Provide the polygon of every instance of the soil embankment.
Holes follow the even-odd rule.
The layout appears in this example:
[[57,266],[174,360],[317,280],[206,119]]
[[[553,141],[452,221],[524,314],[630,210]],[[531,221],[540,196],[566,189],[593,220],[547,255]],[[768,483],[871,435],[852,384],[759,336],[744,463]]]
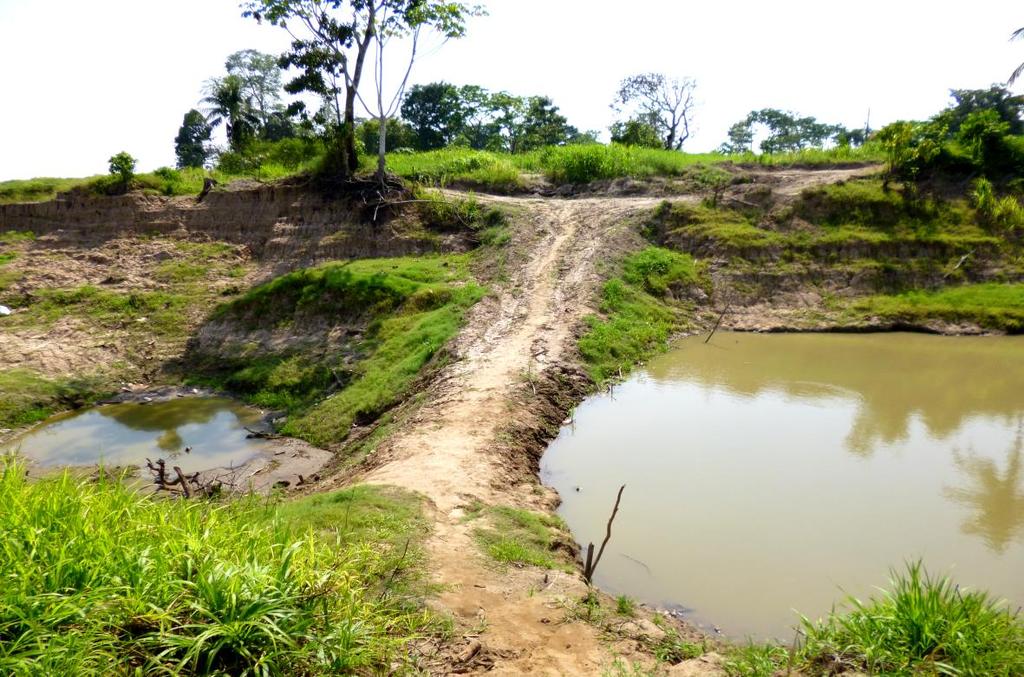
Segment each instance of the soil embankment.
[[[431,577],[444,587],[435,603],[453,614],[468,646],[463,658],[437,656],[438,670],[500,674],[598,674],[618,657],[643,662],[652,660],[638,640],[665,631],[636,623],[611,641],[590,623],[564,620],[567,600],[578,600],[586,591],[578,575],[530,568],[505,570],[494,568],[479,551],[465,513],[475,503],[553,510],[559,498],[537,483],[537,459],[569,409],[584,395],[590,384],[578,365],[576,342],[585,316],[594,312],[600,284],[608,275],[607,263],[643,245],[637,224],[657,206],[662,196],[601,197],[592,195],[573,199],[530,197],[482,198],[515,207],[511,241],[488,274],[491,294],[471,309],[468,323],[449,349],[453,359],[428,386],[423,402],[369,459],[358,479],[415,490],[430,500],[435,526],[429,546]],[[32,230],[38,237],[27,250],[59,252],[83,267],[76,275],[96,282],[114,267],[125,269],[144,286],[147,268],[131,273],[133,243],[148,233],[187,239],[214,239],[246,248],[237,255],[254,261],[240,281],[246,285],[280,271],[326,259],[407,254],[460,248],[464,243],[420,231],[366,226],[326,201],[291,186],[252,191],[213,193],[201,205],[190,199],[131,196],[113,199],[107,212],[88,200],[0,207],[0,230]],[[785,201],[813,185],[839,181],[875,171],[869,168],[813,170],[752,171],[724,194],[742,202],[757,199],[767,191]],[[715,674],[714,659],[693,659],[673,668],[680,674]],[[29,340],[5,333],[0,358],[19,349],[14,342]],[[322,489],[334,488],[352,479],[350,474],[324,480]],[[33,283],[41,287],[48,283],[41,255]],[[697,203],[701,195],[675,196],[675,201]],[[83,360],[103,359],[86,350]],[[63,362],[70,370],[82,361]]]

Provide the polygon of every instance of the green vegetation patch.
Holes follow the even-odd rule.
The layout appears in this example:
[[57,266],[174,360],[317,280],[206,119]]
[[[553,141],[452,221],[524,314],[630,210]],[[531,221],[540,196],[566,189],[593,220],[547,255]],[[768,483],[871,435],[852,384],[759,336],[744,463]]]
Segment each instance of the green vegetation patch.
[[290,273],[258,287],[215,311],[216,318],[237,320],[250,327],[295,323],[325,317],[361,330],[360,339],[347,347],[347,355],[289,353],[220,360],[206,375],[217,384],[234,391],[263,406],[288,410],[290,416],[282,431],[324,446],[345,439],[353,423],[370,423],[406,396],[413,381],[462,325],[465,312],[483,296],[484,290],[469,280],[469,255],[356,260],[348,263],[335,263]]
[[30,231],[23,231],[7,230],[9,231],[0,232],[0,244],[12,244],[20,242],[27,242],[35,239],[35,234]]
[[564,522],[557,516],[504,506],[486,507],[478,504],[469,513],[470,518],[485,518],[488,525],[475,528],[474,534],[479,544],[491,558],[500,563],[520,566],[527,565],[550,569],[573,570],[564,552],[558,550],[561,541],[557,536],[566,530]]
[[944,288],[936,291],[910,291],[898,294],[873,296],[855,301],[849,307],[855,313],[876,316],[891,320],[912,323],[921,322],[931,319],[938,319],[954,322],[972,322],[986,328],[1016,333],[1024,332],[1024,284],[983,283]]
[[408,655],[407,642],[438,627],[403,588],[420,558],[416,550],[396,547],[395,540],[415,540],[423,525],[411,500],[387,490],[361,487],[274,507],[253,499],[220,504],[152,499],[114,481],[78,481],[67,475],[35,482],[25,481],[23,467],[8,462],[0,474],[0,505],[6,524],[0,535],[0,670],[5,674],[346,674],[385,671]]
[[633,365],[661,349],[671,334],[683,326],[689,304],[681,300],[688,288],[704,285],[702,271],[692,257],[663,248],[649,247],[628,257],[623,261],[621,275],[606,282],[602,289],[600,309],[601,316],[587,317],[588,330],[580,339],[578,345],[581,354],[588,365],[591,378],[599,385],[620,373],[626,374]]
[[791,650],[780,646],[752,644],[730,650],[725,668],[732,675],[774,675],[785,669],[797,668],[804,674],[839,674],[848,673],[898,675],[1015,675],[1024,673],[1024,622],[1003,603],[992,599],[982,592],[964,589],[946,578],[930,576],[919,562],[908,564],[904,572],[894,572],[890,588],[880,597],[865,601],[849,597],[845,611],[835,611],[817,623],[804,618],[802,622],[803,642]]
[[86,285],[72,289],[39,289],[21,312],[6,318],[13,325],[40,324],[49,325],[61,318],[70,315],[86,317],[104,325],[119,326],[127,322],[145,323],[148,331],[158,333],[163,336],[181,336],[187,329],[182,320],[182,311],[191,305],[191,298],[186,294],[161,291],[116,292],[102,289],[91,285]]
[[807,221],[824,226],[860,225],[876,229],[900,229],[914,232],[943,230],[948,231],[975,222],[975,215],[964,199],[942,199],[915,191],[913,186],[886,186],[878,177],[819,186],[805,190],[794,206],[794,213]]
[[484,187],[494,190],[513,191],[524,186],[520,168],[517,163],[517,156],[465,148],[448,148],[439,150],[414,153],[392,153],[387,156],[388,169],[397,175],[420,183],[443,186],[455,184]]
[[13,428],[43,420],[56,411],[68,407],[81,406],[97,401],[114,389],[110,380],[97,376],[66,379],[48,379],[31,370],[23,369],[0,370],[0,428]]
[[848,614],[831,616],[816,625],[805,620],[806,643],[802,651],[807,663],[825,671],[835,671],[839,667],[875,674],[918,674],[923,673],[989,675],[1011,675],[1024,673],[1024,627],[1018,617],[982,592],[961,589],[946,578],[931,578],[919,563],[911,563],[905,572],[894,576],[891,588],[882,597],[864,602],[850,598]]
[[42,202],[54,199],[58,192],[64,192],[89,182],[90,178],[35,178],[24,180],[12,180],[0,182],[0,204],[28,202]]

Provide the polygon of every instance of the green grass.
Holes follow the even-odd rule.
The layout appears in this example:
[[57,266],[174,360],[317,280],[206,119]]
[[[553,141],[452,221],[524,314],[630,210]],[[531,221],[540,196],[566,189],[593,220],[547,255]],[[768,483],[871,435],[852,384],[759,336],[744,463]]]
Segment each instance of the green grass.
[[857,162],[880,162],[883,157],[874,148],[853,149],[811,150],[771,156],[749,154],[727,155],[716,153],[691,153],[625,146],[592,144],[550,147],[516,155],[457,148],[418,153],[396,153],[388,156],[388,169],[401,177],[435,185],[462,184],[507,192],[522,188],[525,184],[524,173],[542,174],[556,184],[577,184],[606,179],[693,176],[699,181],[708,179],[700,176],[703,167],[727,162],[773,166],[809,165],[813,166]]
[[865,601],[849,598],[845,609],[834,611],[818,623],[802,619],[802,642],[794,650],[775,645],[750,644],[728,651],[725,667],[729,674],[770,677],[790,667],[798,668],[802,674],[817,675],[852,673],[902,676],[920,675],[1008,676],[1024,674],[1024,622],[1003,603],[992,599],[983,592],[964,589],[947,578],[930,576],[920,562],[909,563],[904,571],[894,572],[890,586],[881,596]]
[[565,525],[557,516],[504,506],[487,507],[477,506],[473,518],[484,516],[489,525],[477,527],[473,535],[490,558],[504,565],[533,566],[548,569],[560,569],[571,571],[572,567],[565,556],[555,551],[556,533],[565,529]]
[[587,317],[587,332],[579,339],[578,348],[588,367],[591,378],[599,385],[621,373],[625,374],[638,362],[663,349],[668,338],[683,325],[685,318],[685,305],[671,300],[669,295],[680,296],[690,287],[703,285],[701,270],[691,256],[656,247],[650,247],[626,257],[622,264],[622,274],[605,283],[601,293],[600,316]]
[[[464,314],[485,292],[470,280],[468,254],[384,259],[368,259],[331,264],[293,272],[257,287],[215,311],[214,316],[252,328],[315,321],[320,317],[364,329],[360,340],[338,352],[322,356],[292,353],[240,357],[237,361],[218,359],[213,367],[202,371],[206,377],[262,406],[287,410],[291,416],[282,431],[324,446],[344,440],[353,424],[369,424],[407,395],[414,380],[462,325]],[[343,363],[346,351],[353,362]]]
[[35,239],[34,233],[27,231],[23,231],[7,230],[9,231],[0,232],[0,244],[12,244],[20,242],[27,242]]
[[181,336],[186,330],[180,313],[192,303],[188,294],[163,291],[113,292],[90,285],[86,285],[72,289],[40,289],[35,294],[35,298],[19,313],[7,319],[19,325],[49,325],[61,318],[70,315],[82,316],[104,325],[120,326],[127,322],[144,322],[149,332],[155,332],[165,336]]
[[[776,155],[693,153],[655,149],[592,144],[545,148],[521,154],[498,153],[456,147],[424,152],[388,154],[388,171],[401,177],[429,185],[474,187],[501,192],[515,192],[526,187],[525,173],[542,174],[555,183],[586,183],[600,179],[685,176],[701,166],[727,163],[773,166],[822,166],[846,163],[881,162],[885,157],[874,147],[821,150],[815,149]],[[237,161],[233,154],[227,164],[215,170],[162,168],[135,176],[133,187],[148,193],[170,196],[199,194],[207,175],[224,184],[240,179],[270,181],[315,172],[321,159],[319,150],[311,145],[301,156],[278,158],[274,151]],[[104,194],[120,189],[112,177],[106,175],[75,179],[41,178],[0,182],[0,203],[51,201],[57,193],[84,186],[95,193]],[[366,155],[361,158],[361,170],[369,173],[375,168],[376,156]]]
[[52,200],[58,192],[63,192],[87,183],[93,178],[35,178],[24,180],[12,180],[0,182],[0,204],[27,202],[40,202]]
[[[408,499],[377,488],[360,488],[284,504],[279,509],[251,499],[222,504],[151,499],[113,481],[79,481],[68,475],[29,483],[20,465],[7,463],[0,474],[0,506],[5,522],[0,541],[0,673],[17,675],[202,674],[286,675],[375,673],[405,662],[410,640],[439,628],[405,589],[421,557],[415,542],[423,526]],[[395,543],[414,540],[410,553]],[[334,521],[348,515],[348,523]]]
[[929,576],[920,563],[910,563],[904,572],[894,573],[890,589],[882,597],[864,602],[848,599],[849,609],[845,614],[834,614],[818,624],[805,621],[806,642],[802,649],[805,662],[823,670],[845,668],[876,674],[907,674],[1018,675],[1024,673],[1024,626],[1018,617],[982,592],[962,589],[946,578]]
[[401,177],[425,184],[444,186],[455,184],[483,187],[494,190],[515,191],[524,185],[517,156],[460,148],[449,148],[434,151],[415,153],[395,153],[387,156],[388,170]]
[[908,291],[900,294],[872,296],[854,301],[849,306],[850,310],[859,315],[872,315],[895,321],[914,323],[937,319],[953,322],[973,322],[985,328],[1017,333],[1024,332],[1024,284],[983,283],[944,288],[936,291]]
[[0,428],[12,428],[37,422],[46,418],[56,411],[72,406],[80,406],[94,402],[113,391],[114,387],[110,380],[99,376],[79,376],[63,379],[50,379],[28,369],[0,370]]

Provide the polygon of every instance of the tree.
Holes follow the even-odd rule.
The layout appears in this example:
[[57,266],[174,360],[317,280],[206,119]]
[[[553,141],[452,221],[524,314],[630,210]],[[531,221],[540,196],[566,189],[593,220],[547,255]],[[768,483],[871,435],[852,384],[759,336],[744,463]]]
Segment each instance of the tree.
[[568,124],[567,118],[560,114],[558,108],[549,97],[541,96],[535,96],[527,98],[522,121],[522,129],[519,135],[520,139],[517,150],[527,151],[544,146],[557,145],[564,145],[579,134],[576,128]]
[[[1012,86],[1021,75],[1024,74],[1024,63],[1021,63],[1012,73],[1007,82],[1007,86]],[[1011,34],[1010,40],[1024,39],[1024,27],[1018,29]]]
[[496,110],[492,95],[485,88],[475,85],[466,85],[459,88],[458,92],[461,102],[461,113],[462,123],[461,130],[452,142],[461,143],[475,149],[485,149],[494,144],[494,140],[500,138],[500,130],[495,121]]
[[958,133],[961,126],[971,114],[982,111],[990,110],[995,112],[1001,120],[1009,125],[1009,134],[1024,134],[1024,96],[1017,96],[1001,85],[993,85],[989,88],[977,90],[949,90],[954,102],[934,118],[945,124],[951,134]]
[[283,109],[280,102],[282,89],[281,70],[276,56],[251,49],[246,49],[231,54],[226,58],[225,67],[228,75],[236,77],[239,81],[242,98],[248,102],[254,115],[258,119],[261,130],[267,126],[272,116]]
[[175,140],[175,150],[177,158],[177,164],[178,168],[193,167],[202,167],[210,154],[207,145],[211,138],[212,128],[198,110],[192,109],[184,115],[183,121]]
[[635,114],[630,118],[644,120],[654,127],[662,138],[665,149],[680,150],[690,135],[693,111],[695,105],[694,94],[696,83],[692,78],[670,78],[660,73],[647,73],[630,76],[621,81],[612,106],[615,111],[633,110]]
[[624,122],[620,121],[613,123],[610,128],[611,138],[612,143],[624,145],[651,148],[663,148],[663,142],[656,128],[644,120],[633,119]]
[[241,150],[247,141],[252,138],[259,124],[259,120],[244,92],[242,79],[235,75],[229,75],[223,78],[213,78],[207,81],[205,88],[206,95],[200,102],[206,105],[207,122],[214,128],[224,123],[229,144],[233,150]]
[[451,144],[464,129],[466,122],[466,106],[459,88],[445,82],[436,82],[425,85],[414,85],[409,91],[401,107],[401,116],[412,126],[417,138],[416,147],[420,150],[428,150],[442,148]]
[[770,154],[782,152],[792,152],[811,147],[821,147],[830,142],[836,142],[841,134],[851,134],[841,125],[832,125],[818,122],[814,117],[799,117],[794,113],[775,109],[768,108],[750,112],[745,119],[734,124],[729,131],[729,141],[720,148],[726,152],[744,152],[748,150],[753,141],[755,125],[761,125],[769,134],[760,144],[762,152]]
[[127,187],[134,178],[134,171],[136,164],[136,160],[129,153],[122,151],[113,156],[109,160],[109,173],[113,176],[117,177],[119,182],[123,187]]
[[721,152],[729,154],[751,152],[754,138],[753,127],[749,119],[745,119],[734,124],[728,129],[728,141],[719,148]]
[[[367,56],[376,40],[378,59],[382,59],[386,41],[396,36],[407,35],[425,26],[437,27],[442,34],[462,34],[464,17],[474,11],[459,2],[437,2],[433,0],[242,0],[243,16],[254,18],[258,22],[265,20],[288,31],[293,39],[291,49],[281,57],[280,66],[297,68],[300,74],[284,86],[289,93],[311,92],[320,96],[329,104],[330,119],[325,121],[325,134],[328,152],[328,169],[342,179],[348,179],[358,167],[355,132],[355,106]],[[382,87],[378,86],[378,103],[383,103]],[[380,72],[375,84],[383,85]]]
[[[396,114],[405,92],[409,76],[416,59],[420,35],[425,28],[434,30],[446,40],[461,37],[465,34],[465,21],[467,16],[483,12],[456,2],[435,2],[431,0],[382,0],[378,9],[377,26],[373,33],[374,42],[376,47],[374,77],[376,99],[372,107],[356,92],[367,112],[375,116],[379,124],[378,159],[376,176],[381,186],[385,186],[386,155],[388,126],[386,122]],[[409,38],[411,45],[407,65],[402,78],[388,102],[386,98],[384,58],[386,45],[395,39]]]

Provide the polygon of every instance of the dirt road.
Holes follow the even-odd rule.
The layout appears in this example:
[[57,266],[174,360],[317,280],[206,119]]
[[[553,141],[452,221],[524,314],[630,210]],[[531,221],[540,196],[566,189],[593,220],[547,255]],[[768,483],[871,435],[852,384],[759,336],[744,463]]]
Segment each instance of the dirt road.
[[[429,548],[433,578],[447,588],[438,601],[465,626],[479,629],[466,640],[479,639],[483,647],[472,665],[453,665],[451,670],[491,669],[491,674],[599,674],[616,660],[642,660],[634,642],[610,642],[587,623],[563,623],[565,599],[582,598],[586,589],[578,576],[527,570],[499,571],[485,559],[473,541],[472,526],[464,518],[464,508],[475,499],[491,505],[549,508],[558,500],[522,470],[532,466],[509,456],[508,447],[498,437],[518,422],[536,415],[530,384],[573,362],[576,336],[584,316],[593,312],[603,265],[640,244],[635,222],[660,202],[654,197],[596,197],[576,199],[489,198],[514,207],[526,217],[519,219],[512,239],[518,249],[506,266],[512,271],[507,281],[494,286],[492,295],[477,305],[453,349],[457,359],[446,368],[415,418],[393,437],[364,481],[397,485],[424,494],[435,508],[436,527]],[[863,169],[772,173],[770,183],[776,195],[794,195],[809,184],[834,182],[862,173]]]

